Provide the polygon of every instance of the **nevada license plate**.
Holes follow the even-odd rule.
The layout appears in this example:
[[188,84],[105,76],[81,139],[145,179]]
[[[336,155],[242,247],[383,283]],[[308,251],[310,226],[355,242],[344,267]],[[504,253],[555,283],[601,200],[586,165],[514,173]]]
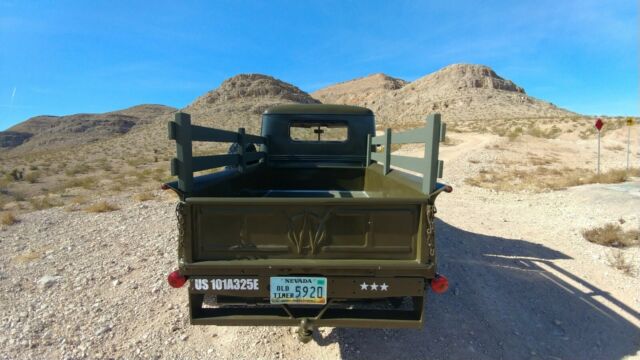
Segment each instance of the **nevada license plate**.
[[270,277],[270,304],[326,304],[327,300],[327,279],[324,277]]

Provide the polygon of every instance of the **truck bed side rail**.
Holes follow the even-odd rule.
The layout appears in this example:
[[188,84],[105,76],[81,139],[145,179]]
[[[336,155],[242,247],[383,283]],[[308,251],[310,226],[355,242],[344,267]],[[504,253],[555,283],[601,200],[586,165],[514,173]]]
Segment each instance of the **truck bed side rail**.
[[[193,189],[193,172],[201,171],[226,166],[237,166],[240,171],[244,171],[249,163],[265,158],[266,152],[245,152],[246,144],[266,144],[266,138],[257,135],[245,134],[245,128],[239,128],[237,132],[205,127],[191,124],[191,117],[188,113],[179,112],[175,114],[175,120],[168,123],[168,138],[176,141],[177,157],[171,159],[171,176],[178,176],[178,189],[184,193],[191,193]],[[192,152],[192,141],[238,143],[240,148],[237,154],[214,155],[193,157]]]
[[[435,113],[427,116],[425,127],[415,129],[398,133],[392,133],[392,129],[387,128],[384,135],[372,137],[370,134],[367,139],[368,147],[366,164],[370,165],[372,160],[383,164],[385,176],[390,171],[392,165],[401,168],[419,173],[423,175],[422,186],[422,193],[429,194],[436,190],[437,183],[437,179],[442,177],[443,169],[443,161],[438,159],[439,153],[439,143],[444,141],[446,133],[446,124],[441,121],[441,114]],[[396,155],[391,155],[391,144],[408,144],[410,143],[425,143],[424,158],[419,158]],[[384,145],[384,152],[379,153],[372,152],[372,145]]]

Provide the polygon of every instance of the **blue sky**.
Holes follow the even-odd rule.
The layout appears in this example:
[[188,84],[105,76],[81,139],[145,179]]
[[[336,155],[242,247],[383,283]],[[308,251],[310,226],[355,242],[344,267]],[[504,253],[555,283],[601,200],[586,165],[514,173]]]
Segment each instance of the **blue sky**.
[[490,66],[499,74],[524,87],[529,94],[581,113],[596,115],[639,115],[638,1],[632,0],[610,1],[591,0],[481,1],[161,1],[22,1],[0,0],[0,131],[33,115],[60,115],[83,112],[105,112],[143,103],[158,103],[181,108],[203,93],[216,87],[225,79],[239,73],[265,73],[294,84],[310,92],[329,84],[379,72],[413,81],[450,63],[478,63]]

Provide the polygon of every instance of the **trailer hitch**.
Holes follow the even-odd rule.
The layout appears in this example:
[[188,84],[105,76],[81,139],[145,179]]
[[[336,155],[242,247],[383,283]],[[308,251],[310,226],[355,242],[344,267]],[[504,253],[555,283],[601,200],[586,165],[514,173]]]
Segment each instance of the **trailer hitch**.
[[307,343],[311,341],[312,339],[314,329],[313,326],[312,322],[307,318],[303,318],[300,323],[297,333],[297,339],[303,343]]

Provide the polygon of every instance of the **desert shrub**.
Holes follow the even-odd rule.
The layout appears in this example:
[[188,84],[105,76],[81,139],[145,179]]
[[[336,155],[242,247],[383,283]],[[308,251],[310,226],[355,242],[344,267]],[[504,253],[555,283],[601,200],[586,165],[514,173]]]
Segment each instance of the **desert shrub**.
[[12,225],[18,222],[18,220],[12,212],[3,212],[0,216],[0,223],[3,225],[8,225],[6,226]]
[[25,201],[26,199],[26,197],[22,192],[18,191],[11,191],[9,195],[16,201]]
[[[628,172],[620,169],[614,169],[597,175],[591,170],[576,168],[555,168],[544,166],[539,166],[532,170],[508,169],[482,169],[476,176],[465,179],[466,184],[474,186],[493,189],[499,191],[515,191],[530,190],[534,191],[557,190],[561,190],[569,187],[595,183],[618,183],[626,181],[629,177],[640,173],[640,169],[632,169]],[[548,159],[536,159],[531,160],[537,164],[545,164],[552,162]]]
[[507,132],[506,135],[506,136],[509,140],[510,141],[514,141],[522,135],[524,131],[522,127],[519,126],[514,129]]
[[533,125],[527,129],[526,134],[535,137],[548,139],[552,139],[556,138],[560,135],[562,131],[555,125],[548,129],[543,129],[536,125]]
[[97,179],[94,177],[88,176],[90,177],[75,178],[68,180],[64,182],[61,188],[63,189],[70,188],[74,188],[78,187],[90,190],[90,189],[94,189],[97,184]]
[[632,230],[624,231],[619,224],[610,223],[603,226],[582,231],[583,236],[586,240],[600,245],[623,248],[633,246],[640,245],[640,230]]
[[636,276],[636,269],[634,266],[634,262],[628,260],[623,251],[617,250],[609,254],[608,258],[607,258],[609,265],[621,271],[625,274],[629,276]]
[[24,178],[25,180],[30,183],[36,183],[40,177],[40,172],[38,171],[32,171],[28,173],[24,176]]
[[89,206],[90,207],[85,208],[85,211],[92,213],[100,213],[114,211],[119,209],[118,207],[109,203],[105,201],[101,201],[99,202],[94,204]]
[[91,171],[92,167],[86,163],[81,163],[69,169],[65,170],[65,175],[70,176],[72,176],[80,174],[85,174]]
[[43,255],[42,252],[29,249],[29,250],[23,252],[13,257],[13,261],[17,262],[18,263],[29,263],[33,261],[41,259]]
[[620,151],[625,150],[625,147],[624,147],[620,145],[614,145],[610,146],[605,146],[604,148],[607,150],[616,151]]
[[445,140],[441,143],[446,146],[453,146],[457,144],[457,142],[453,140],[453,139],[448,136],[445,136]]
[[29,202],[31,206],[34,210],[41,210],[64,205],[60,202],[55,200],[48,196],[43,196],[45,197],[33,197],[29,199]]
[[141,202],[147,201],[151,200],[155,198],[155,196],[152,192],[146,191],[148,192],[137,193],[139,194],[134,195],[134,199]]
[[5,175],[5,180],[12,182],[13,181],[19,181],[23,180],[24,172],[23,170],[15,169],[13,169]]
[[620,183],[625,181],[629,178],[627,171],[623,169],[613,169],[608,171],[599,173],[601,175],[593,174],[587,183]]
[[148,162],[145,158],[141,157],[137,157],[135,158],[131,158],[126,160],[126,163],[131,166],[134,167],[136,167],[144,164]]

